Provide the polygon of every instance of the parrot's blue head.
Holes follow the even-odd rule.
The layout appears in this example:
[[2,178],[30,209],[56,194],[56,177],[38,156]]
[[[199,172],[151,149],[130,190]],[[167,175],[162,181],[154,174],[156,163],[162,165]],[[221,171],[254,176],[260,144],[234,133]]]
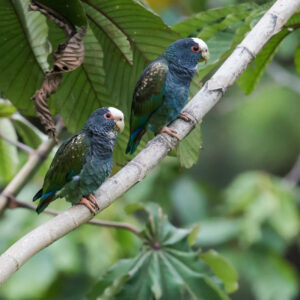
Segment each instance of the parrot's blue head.
[[163,55],[170,63],[174,63],[178,66],[184,67],[190,69],[195,69],[199,61],[203,61],[207,62],[209,58],[209,54],[207,45],[204,41],[198,38],[185,38],[172,43],[164,53]]
[[101,132],[105,133],[114,131],[118,131],[122,132],[124,128],[124,116],[122,112],[120,110],[113,107],[104,107],[96,110],[90,117],[85,124],[84,129],[85,130],[87,130],[91,132],[97,132],[101,133]]

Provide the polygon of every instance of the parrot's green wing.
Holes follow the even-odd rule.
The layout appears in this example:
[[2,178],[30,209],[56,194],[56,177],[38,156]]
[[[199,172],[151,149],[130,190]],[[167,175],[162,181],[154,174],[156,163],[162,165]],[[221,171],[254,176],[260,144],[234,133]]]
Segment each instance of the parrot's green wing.
[[56,192],[60,190],[64,185],[72,179],[72,177],[78,175],[82,169],[84,162],[84,158],[90,144],[89,139],[84,132],[80,132],[62,144],[57,151],[48,171],[45,177],[44,184],[42,190],[37,193],[33,199],[34,200],[41,198],[40,202],[38,206],[38,212],[40,212],[52,201],[54,197]]
[[135,88],[132,105],[130,123],[130,138],[126,152],[133,153],[135,150],[144,131],[151,114],[157,110],[163,101],[165,89],[165,84],[168,71],[168,64],[166,60],[161,57],[153,62],[146,68],[141,76],[138,81]]

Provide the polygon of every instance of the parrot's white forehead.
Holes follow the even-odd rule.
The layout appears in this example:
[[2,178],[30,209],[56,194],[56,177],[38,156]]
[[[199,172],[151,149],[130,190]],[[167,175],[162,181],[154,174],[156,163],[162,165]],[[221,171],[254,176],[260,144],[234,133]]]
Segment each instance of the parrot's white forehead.
[[199,45],[202,50],[208,50],[208,47],[206,43],[202,40],[198,38],[192,38],[193,41]]
[[124,114],[118,109],[113,107],[109,107],[108,109],[114,117],[116,119],[124,119]]

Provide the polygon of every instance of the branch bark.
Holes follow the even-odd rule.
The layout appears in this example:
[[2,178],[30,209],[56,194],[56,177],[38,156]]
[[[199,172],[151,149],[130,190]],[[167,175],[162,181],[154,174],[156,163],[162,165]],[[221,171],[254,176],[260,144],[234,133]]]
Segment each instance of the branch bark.
[[[183,111],[189,114],[194,121],[188,122],[179,119],[173,122],[171,127],[177,130],[180,139],[184,138],[206,114],[220,99],[224,93],[235,81],[246,68],[272,36],[281,30],[285,23],[300,5],[300,0],[277,0],[275,3],[256,25],[237,48],[212,77],[186,106]],[[0,257],[0,283],[3,283],[27,261],[31,257],[38,252],[66,234],[89,220],[93,217],[89,210],[84,206],[80,205],[76,205],[49,221],[35,229],[23,237],[14,244],[4,253]],[[145,177],[149,171],[161,161],[177,144],[176,140],[165,134],[160,134],[147,144],[147,145],[137,156],[115,175],[108,180],[96,191],[95,195],[99,203],[100,211],[104,209],[134,185]]]

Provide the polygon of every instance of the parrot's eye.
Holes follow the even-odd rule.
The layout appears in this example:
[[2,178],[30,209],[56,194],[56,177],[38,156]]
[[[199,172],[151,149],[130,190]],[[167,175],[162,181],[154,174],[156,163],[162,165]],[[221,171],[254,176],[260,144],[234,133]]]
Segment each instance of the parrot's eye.
[[108,112],[104,114],[104,116],[106,119],[113,120],[113,117],[111,113]]
[[197,45],[195,45],[191,47],[191,49],[193,52],[200,53],[201,52],[201,48]]

